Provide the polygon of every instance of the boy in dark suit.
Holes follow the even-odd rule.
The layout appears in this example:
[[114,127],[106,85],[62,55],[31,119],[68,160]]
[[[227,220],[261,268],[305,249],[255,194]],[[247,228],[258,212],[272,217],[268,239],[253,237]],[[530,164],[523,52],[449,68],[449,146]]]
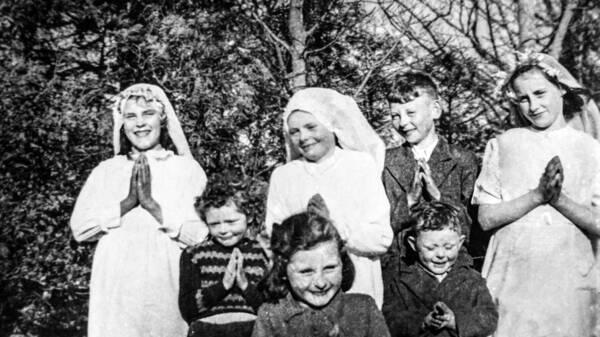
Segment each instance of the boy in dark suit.
[[393,126],[405,140],[401,146],[389,149],[386,153],[383,181],[391,208],[391,224],[396,237],[389,251],[382,259],[383,278],[385,283],[399,272],[400,265],[408,260],[405,239],[405,226],[411,215],[410,209],[424,202],[441,200],[452,204],[460,209],[463,232],[468,239],[470,231],[471,217],[470,201],[478,171],[478,161],[474,153],[450,144],[436,133],[435,122],[442,113],[436,84],[426,73],[407,73],[394,77],[387,96],[390,107]]

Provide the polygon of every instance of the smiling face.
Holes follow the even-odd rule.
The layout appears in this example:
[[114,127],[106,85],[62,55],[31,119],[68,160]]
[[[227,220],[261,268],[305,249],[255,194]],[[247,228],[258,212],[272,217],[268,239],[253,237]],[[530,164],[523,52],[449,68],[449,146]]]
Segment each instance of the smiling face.
[[132,97],[126,101],[122,112],[123,120],[123,130],[125,135],[132,145],[132,152],[137,153],[162,148],[160,143],[161,121],[165,118],[162,105],[154,101],[147,102],[144,98],[138,97]]
[[329,303],[340,289],[342,281],[342,263],[336,240],[331,240],[317,244],[313,248],[306,250],[300,250],[292,255],[286,269],[287,276],[289,281],[291,290],[295,297],[300,301],[301,305],[315,308],[319,308],[323,307]]
[[394,127],[405,139],[409,143],[413,145],[419,144],[428,137],[432,136],[435,132],[435,128],[434,121],[440,117],[441,109],[438,102],[425,93],[406,103],[398,103],[394,102],[390,103],[390,108],[392,119],[392,123]]
[[409,237],[409,243],[413,249],[417,252],[420,264],[434,275],[441,276],[445,275],[451,268],[456,261],[460,249],[464,240],[464,236],[460,236],[457,232],[449,228],[444,228],[440,230],[425,230],[418,233],[417,238]]
[[319,162],[333,154],[335,146],[335,135],[329,130],[310,113],[298,110],[291,113],[287,120],[290,138],[293,147],[307,160],[313,162]]
[[542,130],[550,130],[559,129],[567,124],[563,115],[563,97],[564,92],[558,87],[547,79],[539,70],[533,70],[522,74],[513,81],[512,87],[516,96],[516,102],[519,112],[531,125],[534,128]]
[[218,208],[210,207],[204,211],[205,220],[210,234],[217,242],[226,247],[230,247],[235,245],[242,240],[247,229],[247,220],[245,215],[238,211],[237,207],[231,202],[230,202]]

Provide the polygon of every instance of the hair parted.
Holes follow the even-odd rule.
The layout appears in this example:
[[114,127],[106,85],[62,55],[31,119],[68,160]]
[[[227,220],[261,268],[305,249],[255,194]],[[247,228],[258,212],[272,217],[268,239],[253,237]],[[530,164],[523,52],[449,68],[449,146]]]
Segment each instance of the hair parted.
[[289,291],[289,284],[287,278],[287,266],[292,255],[297,252],[303,250],[308,250],[321,243],[333,240],[337,243],[342,262],[342,280],[341,289],[344,291],[348,290],[352,285],[355,273],[353,264],[344,248],[343,243],[338,232],[331,221],[327,218],[319,214],[315,214],[307,212],[303,212],[291,216],[286,219],[280,224],[274,224],[271,240],[271,247],[273,254],[273,267],[267,275],[259,285],[259,289],[265,294],[268,300],[274,302],[281,298],[285,297]]
[[[507,81],[505,92],[511,104],[515,105],[517,104],[516,97],[514,94],[514,81],[519,77],[527,73],[533,72],[537,72],[543,75],[546,79],[557,87],[565,91],[563,98],[563,114],[566,120],[570,120],[577,112],[581,111],[586,102],[586,97],[589,98],[590,94],[589,90],[582,88],[572,88],[561,84],[558,78],[558,71],[547,66],[541,66],[544,65],[537,60],[533,59],[526,62],[519,64],[511,74]],[[526,122],[521,115],[517,117],[522,119],[521,122]]]
[[389,82],[387,97],[388,102],[393,103],[406,103],[415,99],[425,94],[436,100],[439,98],[438,87],[434,80],[428,74],[421,72],[410,72],[406,73],[402,73],[394,75]]

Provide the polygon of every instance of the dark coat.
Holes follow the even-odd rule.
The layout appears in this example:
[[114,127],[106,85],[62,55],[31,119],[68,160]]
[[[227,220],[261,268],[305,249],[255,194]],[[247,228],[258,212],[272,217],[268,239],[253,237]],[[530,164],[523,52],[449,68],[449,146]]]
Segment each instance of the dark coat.
[[312,336],[316,337],[323,336],[334,337],[390,337],[384,318],[376,306],[375,302],[370,296],[362,294],[345,294],[340,291],[324,309],[317,310],[301,306],[290,294],[275,303],[265,303],[260,307],[252,336],[257,337],[301,337]]
[[[470,259],[459,258],[453,268],[441,282],[427,272],[417,263],[406,268],[389,283],[385,285],[383,309],[383,313],[391,333],[392,337],[407,336],[439,336],[484,337],[493,333],[497,327],[498,313],[485,282],[481,275],[470,267]],[[434,304],[439,301],[444,302],[454,313],[458,333],[445,329],[435,332],[421,329],[425,317],[433,308]]]
[[[409,190],[417,167],[417,163],[410,147],[405,145],[390,149],[386,152],[385,165],[382,178],[391,209],[390,216],[390,222],[396,236],[389,250],[381,259],[384,283],[398,273],[398,269],[407,252],[405,241],[405,234],[410,216],[406,195]],[[478,174],[479,163],[478,159],[473,152],[465,150],[457,146],[449,144],[440,136],[439,140],[428,161],[433,177],[433,179],[441,194],[441,201],[448,202],[460,208],[463,221],[463,230],[468,242],[471,224],[476,212],[471,206],[470,200],[473,192],[474,184]],[[465,248],[462,253],[466,253]]]

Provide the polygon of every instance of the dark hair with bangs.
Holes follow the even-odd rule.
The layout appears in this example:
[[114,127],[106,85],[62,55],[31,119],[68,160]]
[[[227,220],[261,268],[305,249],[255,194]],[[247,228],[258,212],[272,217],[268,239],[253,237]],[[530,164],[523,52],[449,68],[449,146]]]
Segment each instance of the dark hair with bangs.
[[330,220],[323,216],[306,212],[293,215],[284,220],[281,225],[274,223],[271,240],[271,247],[273,254],[273,264],[272,268],[265,278],[258,285],[259,289],[264,293],[267,300],[274,302],[281,298],[285,297],[289,291],[289,282],[287,278],[287,266],[292,255],[301,250],[308,250],[321,243],[333,240],[337,243],[338,249],[340,253],[342,264],[342,280],[341,287],[342,291],[347,291],[351,287],[354,280],[355,271],[353,264],[343,246],[343,242],[340,237],[338,232]]
[[422,72],[410,72],[408,73],[403,73],[394,75],[389,82],[387,97],[388,103],[406,103],[426,94],[430,97],[435,100],[439,99],[438,88],[432,77],[427,74]]
[[[550,76],[539,66],[534,63],[526,63],[518,66],[512,73],[507,83],[511,87],[506,89],[514,91],[514,81],[519,77],[526,73],[535,72],[541,73],[546,79],[557,87],[564,90],[566,92],[563,96],[563,114],[566,120],[570,120],[574,115],[576,113],[580,111],[586,103],[590,96],[590,90],[583,88],[572,88],[562,85],[556,77]],[[529,123],[519,114],[517,115],[518,120],[525,125]],[[511,104],[516,106],[517,102],[511,101]]]

